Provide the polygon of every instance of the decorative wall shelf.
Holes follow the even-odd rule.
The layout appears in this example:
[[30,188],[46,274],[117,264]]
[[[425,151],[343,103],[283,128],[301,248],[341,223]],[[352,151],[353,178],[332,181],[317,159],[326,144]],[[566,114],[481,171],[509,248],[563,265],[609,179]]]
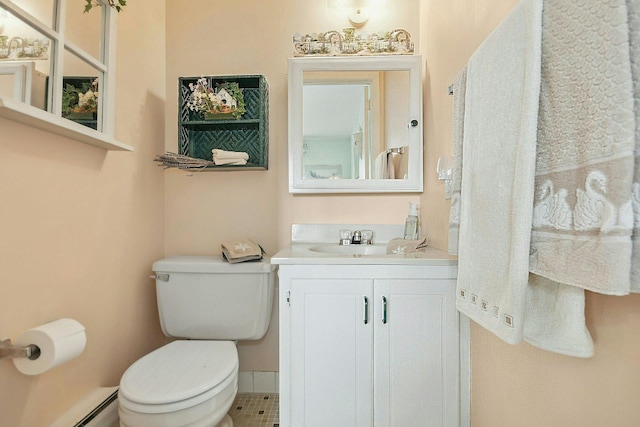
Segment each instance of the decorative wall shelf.
[[229,118],[213,120],[205,120],[202,114],[189,109],[187,104],[191,95],[190,84],[194,84],[203,77],[179,77],[179,111],[178,124],[179,154],[199,159],[211,161],[213,148],[228,151],[245,152],[250,156],[246,165],[228,166],[208,166],[206,170],[268,170],[268,83],[263,75],[238,75],[234,76],[204,76],[208,83],[208,88],[214,88],[218,85],[226,83],[238,83],[243,93],[246,111],[239,119]]

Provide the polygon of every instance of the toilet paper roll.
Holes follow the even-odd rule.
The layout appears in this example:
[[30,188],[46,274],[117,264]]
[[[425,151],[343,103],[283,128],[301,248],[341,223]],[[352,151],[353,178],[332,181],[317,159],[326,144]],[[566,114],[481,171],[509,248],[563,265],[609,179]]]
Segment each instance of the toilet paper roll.
[[37,359],[20,358],[12,359],[16,367],[24,375],[39,375],[76,357],[82,353],[86,344],[85,327],[74,319],[63,318],[26,331],[15,340],[14,345],[21,346],[35,345],[39,347],[41,353]]

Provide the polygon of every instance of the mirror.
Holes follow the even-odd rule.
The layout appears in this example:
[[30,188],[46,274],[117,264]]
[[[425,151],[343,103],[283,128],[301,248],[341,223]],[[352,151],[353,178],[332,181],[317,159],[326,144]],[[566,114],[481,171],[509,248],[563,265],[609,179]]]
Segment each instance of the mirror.
[[[28,25],[22,20],[3,7],[0,1],[0,77],[3,82],[0,86],[0,97],[12,99],[40,109],[46,109],[45,101],[46,97],[46,76],[51,75],[51,64],[50,55],[52,40],[40,31]],[[39,7],[33,2],[25,2],[24,6],[26,11],[40,19],[51,21],[51,16],[47,17],[45,11],[46,7]],[[11,80],[7,76],[12,76]]]
[[[41,118],[41,114],[32,109],[43,110],[65,120],[59,123],[72,128],[78,125],[112,136],[113,132],[112,118],[115,71],[113,65],[114,50],[111,42],[115,33],[115,13],[105,0],[97,0],[102,7],[93,8],[90,13],[84,13],[86,0],[0,0],[0,103],[21,114]],[[13,107],[11,101],[16,101],[29,108]]]
[[333,57],[293,58],[289,60],[289,189],[293,193],[382,192],[422,192],[422,72],[420,56],[389,55],[376,57]]

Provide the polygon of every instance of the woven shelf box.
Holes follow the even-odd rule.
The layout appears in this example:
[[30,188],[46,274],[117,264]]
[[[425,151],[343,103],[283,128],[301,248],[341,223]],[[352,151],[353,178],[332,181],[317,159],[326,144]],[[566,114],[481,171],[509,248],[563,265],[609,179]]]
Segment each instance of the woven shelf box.
[[[219,85],[229,82],[237,82],[242,90],[246,111],[240,119],[244,120],[259,119],[263,101],[262,90],[260,83],[262,76],[249,76],[245,77],[235,76],[217,77],[207,76],[203,76],[207,81],[208,87],[215,88]],[[203,120],[203,115],[197,112],[188,109],[187,102],[192,94],[188,84],[194,84],[202,77],[181,77],[179,80],[179,91],[180,121],[199,121]]]
[[217,84],[223,84],[229,82],[236,82],[242,90],[246,112],[238,119],[232,117],[219,120],[205,120],[202,115],[188,109],[187,103],[191,94],[189,84],[197,82],[200,77],[180,77],[179,82],[179,153],[188,156],[206,160],[212,160],[212,149],[247,152],[249,156],[247,167],[263,169],[268,169],[268,85],[264,76],[258,75],[250,76],[204,76],[209,87],[215,88]]

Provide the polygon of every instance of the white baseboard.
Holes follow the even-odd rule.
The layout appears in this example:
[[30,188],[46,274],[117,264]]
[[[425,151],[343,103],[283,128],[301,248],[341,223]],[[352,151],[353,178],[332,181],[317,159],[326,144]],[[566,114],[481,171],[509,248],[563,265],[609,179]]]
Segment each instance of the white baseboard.
[[80,425],[88,427],[118,427],[119,425],[117,392],[118,386],[97,388],[91,391],[73,407],[62,415],[58,420],[48,427],[66,427]]
[[238,393],[278,393],[279,387],[279,372],[246,371],[240,371],[238,374]]

